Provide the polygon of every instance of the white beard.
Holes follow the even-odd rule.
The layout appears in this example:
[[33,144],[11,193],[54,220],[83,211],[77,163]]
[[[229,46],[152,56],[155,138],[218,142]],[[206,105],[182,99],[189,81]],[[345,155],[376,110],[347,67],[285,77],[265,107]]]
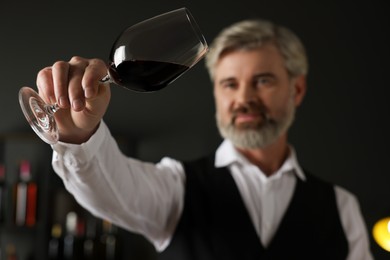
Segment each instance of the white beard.
[[295,112],[296,110],[293,97],[295,95],[291,95],[287,105],[283,114],[279,119],[272,119],[269,115],[265,115],[264,120],[262,124],[258,126],[249,128],[238,128],[231,122],[225,124],[220,118],[217,112],[216,117],[217,125],[220,133],[222,137],[231,141],[236,147],[244,149],[250,149],[263,148],[274,142],[284,133],[289,129],[293,122],[295,117]]

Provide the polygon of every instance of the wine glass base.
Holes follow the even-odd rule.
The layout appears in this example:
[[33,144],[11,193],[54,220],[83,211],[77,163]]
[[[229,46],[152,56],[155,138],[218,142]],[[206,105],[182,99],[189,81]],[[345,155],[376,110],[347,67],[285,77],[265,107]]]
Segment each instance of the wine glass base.
[[49,106],[43,100],[34,90],[28,87],[23,87],[19,92],[19,100],[23,113],[31,127],[38,136],[44,141],[49,144],[54,144],[58,142],[59,138],[58,130],[55,122],[53,114],[48,111]]

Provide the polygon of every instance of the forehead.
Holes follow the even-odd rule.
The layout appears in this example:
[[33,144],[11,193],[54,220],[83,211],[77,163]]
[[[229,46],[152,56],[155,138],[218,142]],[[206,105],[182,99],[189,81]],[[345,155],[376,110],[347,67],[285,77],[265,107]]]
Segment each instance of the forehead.
[[216,64],[215,69],[215,79],[227,76],[239,75],[243,73],[257,73],[274,72],[282,70],[285,71],[284,59],[279,51],[274,45],[269,44],[253,49],[248,50],[246,49],[242,49],[230,51],[221,55]]

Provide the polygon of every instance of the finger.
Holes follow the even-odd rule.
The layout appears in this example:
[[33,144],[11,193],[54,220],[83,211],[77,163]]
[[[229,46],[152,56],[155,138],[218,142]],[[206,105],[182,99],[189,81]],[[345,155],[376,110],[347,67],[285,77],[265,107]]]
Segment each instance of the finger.
[[37,76],[36,83],[40,96],[47,102],[51,104],[52,104],[56,103],[56,99],[54,91],[54,86],[53,82],[52,69],[51,67],[46,67],[39,71]]
[[105,76],[107,75],[107,68],[105,64],[102,60],[98,59],[91,59],[85,71],[85,72],[82,83],[84,91],[84,94],[86,98],[92,98],[96,96],[98,92],[99,86],[101,83],[102,85],[101,79]]
[[71,104],[72,109],[76,111],[80,111],[84,109],[85,103],[85,98],[83,88],[82,80],[85,73],[86,68],[88,65],[88,61],[83,58],[75,56],[69,61],[69,65],[70,63],[68,78],[69,76],[69,84],[68,93]]
[[54,93],[55,93],[56,100],[58,104],[61,108],[65,108],[69,107],[69,103],[70,103],[68,96],[68,85],[69,69],[70,65],[67,62],[63,61],[58,61],[53,64],[52,69]]

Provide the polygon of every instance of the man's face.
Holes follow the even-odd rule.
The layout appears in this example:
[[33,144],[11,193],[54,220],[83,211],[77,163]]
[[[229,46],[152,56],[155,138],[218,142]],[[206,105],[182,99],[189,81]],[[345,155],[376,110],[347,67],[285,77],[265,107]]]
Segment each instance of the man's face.
[[275,46],[269,44],[253,50],[241,50],[225,53],[218,61],[215,68],[214,89],[214,93],[216,104],[216,115],[218,126],[223,137],[231,140],[237,147],[244,148],[262,148],[272,143],[286,133],[294,118],[295,108],[301,101],[302,97],[297,97],[297,93],[303,96],[304,91],[299,90],[300,84],[296,79],[291,79],[285,67],[283,58]]

